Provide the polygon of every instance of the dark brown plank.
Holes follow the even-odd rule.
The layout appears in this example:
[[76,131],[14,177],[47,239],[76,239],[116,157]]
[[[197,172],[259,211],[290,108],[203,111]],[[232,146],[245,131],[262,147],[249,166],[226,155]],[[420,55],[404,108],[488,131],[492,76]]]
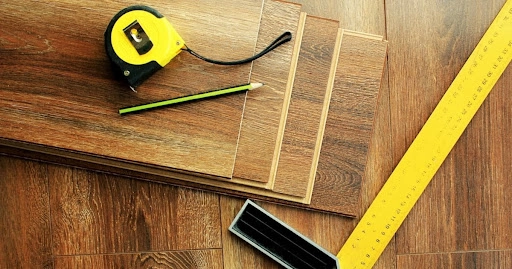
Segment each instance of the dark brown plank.
[[267,183],[274,176],[275,170],[274,156],[279,150],[282,138],[279,131],[283,122],[283,114],[286,110],[287,100],[289,101],[290,92],[291,88],[289,78],[293,74],[295,67],[292,63],[292,56],[294,52],[294,44],[301,39],[297,34],[301,7],[299,5],[277,1],[267,0],[264,5],[256,48],[256,51],[260,51],[270,44],[274,39],[286,31],[292,32],[293,40],[269,53],[264,57],[254,62],[251,74],[251,81],[265,83],[264,87],[247,93],[242,122],[240,129],[239,142],[237,150],[233,177],[259,182]]
[[[3,33],[7,36],[0,49],[2,73],[1,80],[5,86],[1,88],[0,109],[4,126],[0,131],[0,137],[40,144],[97,156],[107,159],[127,160],[145,165],[155,165],[173,169],[192,171],[227,178],[231,177],[244,100],[243,94],[124,117],[118,115],[117,110],[121,107],[249,82],[250,65],[231,67],[219,67],[199,60],[183,52],[167,66],[139,88],[137,93],[132,92],[113,75],[104,48],[103,34],[110,19],[127,4],[122,1],[111,1],[106,7],[102,1],[89,1],[85,2],[66,0],[53,3],[22,1],[8,3],[3,7],[5,12]],[[191,48],[208,57],[227,59],[236,59],[249,56],[253,54],[258,31],[262,1],[193,1],[175,1],[172,5],[156,0],[144,2],[166,15]],[[237,27],[231,27],[236,22]]]
[[444,268],[448,269],[453,268],[478,269],[497,269],[512,268],[512,253],[510,250],[504,251],[489,251],[454,253],[427,254],[407,255],[397,255],[397,269],[416,268],[420,269],[425,268]]
[[338,31],[338,21],[322,19],[317,17],[307,16],[304,29],[290,101],[288,109],[281,148],[278,158],[277,172],[274,181],[273,190],[277,192],[300,197],[310,200],[310,196],[315,178],[319,152],[322,139],[328,105],[333,82],[329,80],[331,69],[337,68],[332,63],[336,56]]
[[380,87],[387,45],[385,41],[380,40],[345,31],[342,37],[342,41],[334,83],[320,155],[311,206],[354,215],[359,214],[359,196],[368,156],[368,152],[373,130],[377,100]]
[[210,248],[220,248],[220,220],[217,195],[113,176],[52,165],[49,169],[50,187],[50,203],[52,214],[53,252],[57,255],[65,255],[174,250]]
[[155,252],[131,254],[97,255],[75,256],[57,256],[55,259],[55,269],[80,268],[132,268],[136,269],[143,268],[195,269],[223,269],[222,258],[222,252],[219,248],[212,250],[194,250],[184,251],[162,252]]
[[53,268],[50,227],[50,215],[48,197],[48,181],[45,164],[30,162],[4,156],[0,156],[0,268]]
[[[503,235],[512,234],[512,202],[508,196],[512,189],[509,183],[512,154],[508,149],[511,142],[512,120],[509,93],[512,83],[510,67],[504,74],[478,112],[406,220],[397,235],[397,254],[466,251],[488,249],[511,249],[511,238]],[[388,9],[389,39],[394,45],[389,54],[390,60],[391,114],[395,161],[400,158],[452,81],[502,6],[505,1],[478,2],[470,7],[463,1],[428,3],[418,1],[407,6],[391,2]],[[417,10],[423,10],[419,15]]]

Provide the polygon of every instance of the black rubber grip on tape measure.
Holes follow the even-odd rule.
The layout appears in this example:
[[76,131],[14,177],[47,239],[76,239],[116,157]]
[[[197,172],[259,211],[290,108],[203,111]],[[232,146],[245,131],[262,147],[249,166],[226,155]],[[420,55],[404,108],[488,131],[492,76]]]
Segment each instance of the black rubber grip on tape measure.
[[334,269],[339,268],[339,263],[337,257],[322,248],[309,239],[278,219],[248,199],[230,226],[229,230],[285,267],[289,269]]
[[[112,19],[108,25],[104,34],[106,52],[112,64],[112,66],[118,76],[124,78],[133,89],[138,86],[157,71],[162,68],[155,60],[142,65],[132,65],[122,60],[115,52],[112,43],[111,36],[114,25],[121,16],[133,10],[141,10],[149,12],[157,18],[161,18],[164,16],[152,8],[141,5],[135,5],[126,8],[117,13]],[[130,75],[124,75],[126,71]]]

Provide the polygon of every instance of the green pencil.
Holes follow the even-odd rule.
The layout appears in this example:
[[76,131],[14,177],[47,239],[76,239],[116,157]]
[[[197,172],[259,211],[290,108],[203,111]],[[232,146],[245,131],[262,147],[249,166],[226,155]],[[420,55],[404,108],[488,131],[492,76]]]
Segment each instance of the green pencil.
[[222,95],[227,94],[249,90],[255,89],[264,85],[261,83],[250,83],[247,84],[226,88],[210,91],[202,93],[190,95],[152,103],[130,107],[123,108],[119,110],[119,114],[123,115],[126,114],[155,108],[165,106],[181,103]]

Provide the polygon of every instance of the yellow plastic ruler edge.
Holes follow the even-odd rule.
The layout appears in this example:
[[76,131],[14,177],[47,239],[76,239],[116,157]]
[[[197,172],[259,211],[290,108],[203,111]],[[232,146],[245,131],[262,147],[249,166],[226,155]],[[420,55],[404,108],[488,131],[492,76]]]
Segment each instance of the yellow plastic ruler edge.
[[512,0],[508,0],[494,20],[424,125],[356,227],[337,255],[340,262],[341,269],[371,268],[376,262],[451,150],[512,59]]

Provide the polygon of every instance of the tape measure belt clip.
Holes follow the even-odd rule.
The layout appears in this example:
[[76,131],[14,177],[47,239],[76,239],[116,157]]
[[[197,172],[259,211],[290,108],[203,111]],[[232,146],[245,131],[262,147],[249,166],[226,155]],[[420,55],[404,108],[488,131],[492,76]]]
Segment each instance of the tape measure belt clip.
[[151,40],[146,33],[140,24],[136,19],[134,22],[124,29],[123,30],[126,36],[130,41],[140,55],[146,54],[146,53],[150,51],[153,46],[153,44]]

